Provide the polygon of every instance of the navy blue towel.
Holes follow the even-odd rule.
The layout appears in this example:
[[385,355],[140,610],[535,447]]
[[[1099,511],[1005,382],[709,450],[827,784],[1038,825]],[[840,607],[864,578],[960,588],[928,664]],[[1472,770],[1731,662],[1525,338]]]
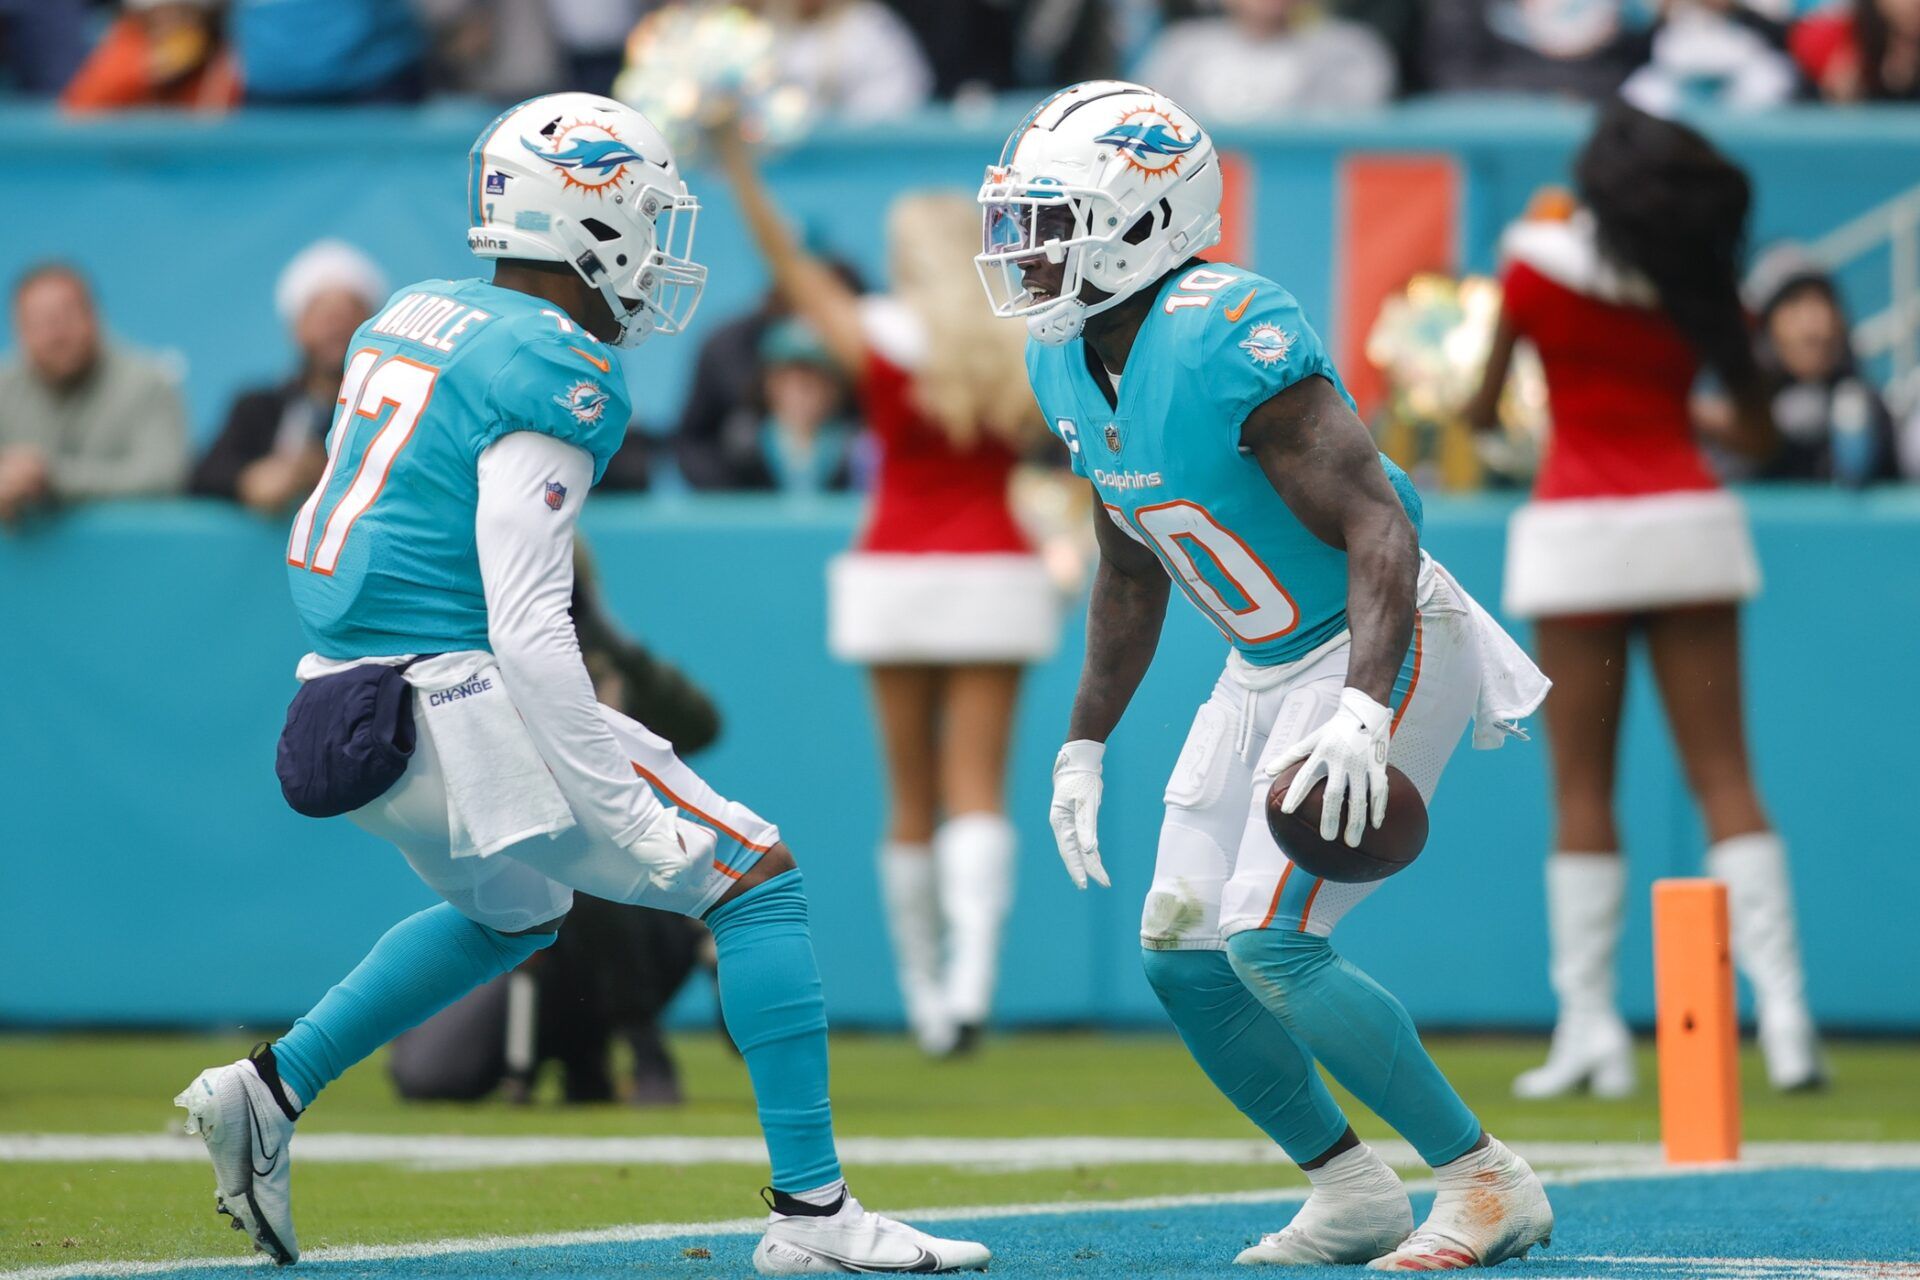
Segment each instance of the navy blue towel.
[[356,810],[385,794],[404,774],[416,743],[411,691],[400,666],[367,664],[305,682],[290,704],[276,754],[276,770],[285,799],[294,810],[309,817],[333,817]]

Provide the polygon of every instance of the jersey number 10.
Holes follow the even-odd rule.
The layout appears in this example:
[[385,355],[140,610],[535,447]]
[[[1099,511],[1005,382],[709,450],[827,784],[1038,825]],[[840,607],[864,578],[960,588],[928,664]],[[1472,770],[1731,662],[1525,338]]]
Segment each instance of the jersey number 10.
[[1299,623],[1297,605],[1273,573],[1239,536],[1218,522],[1203,506],[1184,499],[1138,507],[1131,518],[1162,558],[1174,580],[1231,640],[1258,645],[1286,635]]
[[[330,437],[326,466],[314,490],[302,506],[293,525],[287,555],[288,564],[331,577],[353,525],[379,495],[400,452],[408,442],[433,393],[439,370],[398,354],[382,360],[379,350],[362,348],[348,361],[337,402],[338,410]],[[359,431],[361,420],[376,424],[390,407],[393,411],[363,450],[352,481],[324,521],[316,550],[313,536],[320,506],[332,483],[338,463]]]

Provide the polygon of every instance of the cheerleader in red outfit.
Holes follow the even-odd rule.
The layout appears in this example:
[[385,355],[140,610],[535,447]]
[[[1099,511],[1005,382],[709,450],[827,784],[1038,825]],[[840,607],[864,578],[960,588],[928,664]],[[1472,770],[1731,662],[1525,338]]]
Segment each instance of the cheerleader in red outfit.
[[980,296],[972,261],[979,235],[978,206],[962,194],[909,194],[895,201],[889,214],[890,295],[860,297],[795,242],[736,135],[717,143],[750,231],[791,310],[812,326],[859,392],[863,415],[881,450],[868,522],[854,549],[836,559],[829,571],[830,647],[838,658],[867,666],[887,765],[890,812],[879,861],[884,903],[910,1022],[924,1050],[938,1055],[972,1047],[990,1011],[1002,923],[1011,903],[1015,835],[1004,813],[1004,776],[1022,670],[1057,647],[1060,613],[1059,592],[1013,516],[1007,492],[1013,469],[1041,432],[1025,373],[1022,335],[996,323]]
[[1532,500],[1515,514],[1509,533],[1504,604],[1508,613],[1535,620],[1538,663],[1555,685],[1546,709],[1558,831],[1547,870],[1552,982],[1560,1010],[1547,1063],[1514,1081],[1519,1097],[1552,1097],[1586,1086],[1602,1096],[1624,1096],[1634,1085],[1630,1038],[1614,1001],[1614,968],[1625,876],[1614,812],[1617,740],[1629,641],[1643,636],[1674,741],[1709,832],[1708,873],[1728,883],[1735,959],[1754,987],[1769,1078],[1781,1089],[1815,1086],[1823,1072],[1805,995],[1785,849],[1768,822],[1750,772],[1741,716],[1739,605],[1758,591],[1760,575],[1742,504],[1717,484],[1693,435],[1688,400],[1703,366],[1725,386],[1737,409],[1723,444],[1763,455],[1775,439],[1735,282],[1751,191],[1746,176],[1693,130],[1617,103],[1607,109],[1575,165],[1581,204],[1564,220],[1523,219],[1503,238],[1505,304],[1482,387],[1468,413],[1475,426],[1489,428],[1516,340],[1531,341],[1545,368],[1553,427]]

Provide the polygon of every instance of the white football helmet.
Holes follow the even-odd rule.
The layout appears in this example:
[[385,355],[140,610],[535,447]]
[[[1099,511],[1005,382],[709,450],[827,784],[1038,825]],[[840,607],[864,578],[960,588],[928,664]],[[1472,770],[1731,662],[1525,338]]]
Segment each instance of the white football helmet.
[[[1010,135],[998,163],[989,166],[978,198],[984,209],[984,250],[975,260],[996,315],[1025,318],[1033,338],[1054,345],[1077,337],[1087,316],[1109,308],[1220,239],[1219,209],[1223,185],[1219,159],[1209,135],[1180,106],[1149,88],[1120,81],[1089,81],[1067,88],[1042,101]],[[1021,264],[1040,256],[1065,267],[1058,296],[1035,295],[1022,275]],[[1091,304],[1079,297],[1085,284],[1111,296]]]
[[502,113],[478,138],[469,153],[469,250],[481,257],[568,263],[605,298],[621,328],[614,346],[633,347],[652,333],[681,333],[691,320],[704,287],[707,269],[690,258],[699,202],[688,192],[662,134],[638,111],[599,95],[570,92],[534,98]]

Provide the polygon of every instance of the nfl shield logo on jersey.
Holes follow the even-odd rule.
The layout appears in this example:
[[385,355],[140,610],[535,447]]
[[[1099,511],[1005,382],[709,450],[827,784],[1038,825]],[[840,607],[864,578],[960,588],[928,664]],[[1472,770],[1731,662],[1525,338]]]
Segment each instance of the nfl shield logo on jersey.
[[1105,442],[1110,451],[1116,454],[1120,452],[1121,448],[1120,435],[1116,424],[1110,422],[1105,426],[1104,433]]
[[547,482],[545,486],[544,501],[549,508],[556,511],[560,510],[564,503],[567,493],[567,487],[557,482]]

